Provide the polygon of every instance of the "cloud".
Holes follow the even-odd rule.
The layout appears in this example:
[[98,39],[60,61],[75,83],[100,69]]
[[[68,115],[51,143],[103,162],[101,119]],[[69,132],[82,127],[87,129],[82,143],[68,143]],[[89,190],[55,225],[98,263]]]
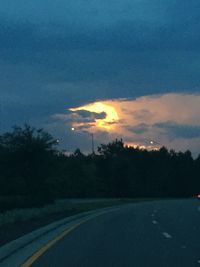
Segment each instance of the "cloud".
[[[127,144],[133,144],[144,146],[149,146],[152,139],[157,143],[174,149],[183,150],[191,149],[196,155],[200,150],[200,122],[199,118],[200,110],[200,94],[182,94],[172,93],[168,94],[139,97],[135,99],[116,99],[101,101],[99,101],[69,110],[69,114],[59,115],[61,119],[67,119],[69,125],[73,125],[81,132],[95,133],[97,143],[107,142],[116,138],[123,138]],[[95,115],[95,120],[88,121],[87,119],[94,118]]]
[[88,48],[97,50],[114,49],[129,49],[133,50],[160,49],[178,49],[199,48],[199,39],[196,33],[198,32],[200,27],[199,18],[200,5],[198,1],[192,0],[188,3],[188,0],[171,0],[162,2],[162,6],[159,0],[139,0],[125,0],[121,2],[101,0],[96,1],[70,0],[67,1],[63,0],[56,1],[50,0],[43,2],[35,0],[34,2],[21,0],[15,2],[8,0],[1,4],[1,17],[2,33],[4,33],[3,43],[10,41],[8,44],[14,46],[11,41],[13,36],[18,43],[24,47],[34,48],[32,47],[41,48],[45,51],[45,47],[49,49],[63,50],[71,48],[78,49]]
[[200,125],[193,125],[179,124],[172,121],[173,122],[163,122],[153,125],[159,128],[164,129],[168,135],[174,139],[178,138],[191,139],[196,138],[200,138]]
[[90,119],[88,120],[94,121],[98,119],[105,119],[107,115],[106,114],[105,112],[98,113],[94,112],[92,112],[85,110],[79,110],[81,111],[76,111],[75,113],[84,119]]
[[128,131],[129,131],[136,134],[143,134],[148,132],[150,127],[151,127],[150,125],[143,123],[136,125],[131,127],[131,126],[126,127]]
[[[193,0],[172,0],[160,2],[159,0],[126,0],[122,1],[90,0],[58,0],[33,1],[21,0],[17,1],[7,0],[1,2],[0,37],[0,96],[2,109],[1,118],[1,125],[3,129],[26,122],[41,126],[51,123],[52,114],[57,114],[58,125],[63,131],[63,140],[66,135],[65,129],[71,125],[74,120],[85,125],[79,125],[80,129],[95,127],[96,120],[103,121],[103,126],[111,129],[109,133],[105,128],[105,141],[116,136],[124,136],[126,140],[141,141],[149,137],[153,137],[169,144],[166,134],[166,128],[151,126],[163,122],[170,121],[175,118],[174,122],[183,125],[198,125],[199,117],[199,109],[191,93],[200,92],[200,70],[199,66],[200,56],[200,40],[198,34],[200,27],[199,17],[200,7],[199,1]],[[114,107],[119,115],[119,119],[115,121],[106,120],[101,114],[86,114],[82,116],[77,111],[75,116],[63,111],[72,107],[81,107],[94,102],[101,102]],[[176,138],[176,146],[181,147]],[[150,95],[156,95],[153,100]],[[127,99],[122,102],[121,98]],[[183,148],[188,145],[184,143]],[[145,128],[145,124],[150,126]]]
[[147,121],[151,118],[152,118],[153,115],[152,112],[146,109],[141,109],[143,110],[137,110],[131,113],[135,118],[136,120],[143,121]]
[[199,14],[200,4],[195,1],[173,1],[167,1],[161,5],[158,0],[148,1],[149,0],[137,1],[126,0],[122,3],[114,1],[109,2],[103,1],[63,1],[26,1],[20,0],[16,2],[8,0],[1,3],[0,36],[0,74],[1,78],[0,85],[1,90],[0,96],[7,112],[9,126],[25,120],[24,115],[26,109],[30,110],[28,117],[32,120],[38,120],[42,112],[48,113],[49,117],[56,112],[62,112],[64,107],[79,106],[85,103],[115,98],[132,98],[146,95],[170,92],[194,91],[199,92],[200,88],[200,72],[199,65],[200,55],[199,51],[200,47],[198,35],[196,33],[200,31]]

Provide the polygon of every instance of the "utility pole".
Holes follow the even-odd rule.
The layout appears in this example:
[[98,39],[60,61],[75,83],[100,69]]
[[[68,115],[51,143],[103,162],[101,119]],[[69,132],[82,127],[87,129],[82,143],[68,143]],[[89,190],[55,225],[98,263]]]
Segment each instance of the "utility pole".
[[92,141],[92,154],[95,154],[94,145],[94,135],[95,134],[91,133]]
[[[87,134],[91,136],[91,147],[92,155],[96,154],[95,153],[94,142],[94,133],[90,133],[85,131],[82,131],[82,132]],[[76,128],[72,127],[71,130],[71,131],[75,132],[73,131],[76,131]]]

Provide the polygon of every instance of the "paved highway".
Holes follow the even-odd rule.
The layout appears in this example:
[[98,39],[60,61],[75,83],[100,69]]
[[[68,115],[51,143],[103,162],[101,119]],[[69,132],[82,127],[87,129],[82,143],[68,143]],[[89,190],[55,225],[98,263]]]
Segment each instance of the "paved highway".
[[197,200],[172,200],[168,201],[158,201],[127,205],[119,208],[112,212],[101,215],[82,224],[72,231],[68,233],[65,237],[55,244],[41,256],[39,258],[35,257],[35,261],[32,266],[35,267],[152,267],[191,267],[200,266],[200,202]]

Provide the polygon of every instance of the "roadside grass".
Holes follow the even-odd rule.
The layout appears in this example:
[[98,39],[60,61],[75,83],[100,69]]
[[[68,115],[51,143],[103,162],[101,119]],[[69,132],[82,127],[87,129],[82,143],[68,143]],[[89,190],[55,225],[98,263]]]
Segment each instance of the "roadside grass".
[[11,210],[4,213],[0,213],[0,246],[20,237],[37,229],[44,226],[56,221],[79,213],[98,209],[108,207],[122,205],[130,203],[136,203],[148,201],[154,201],[159,199],[157,198],[145,198],[131,199],[126,198],[104,199],[97,199],[62,199],[58,200],[53,204],[38,208],[27,208]]
[[79,213],[83,212],[97,209],[111,206],[143,201],[148,200],[146,199],[94,199],[82,200],[84,199],[78,200],[73,200],[68,199],[64,200],[58,200],[53,204],[38,208],[34,208],[16,209],[8,211],[4,213],[0,213],[0,227],[1,227],[7,224],[13,224],[23,222],[27,222],[33,220],[41,219],[50,216],[54,215],[56,220],[57,215],[64,215],[65,217],[73,215]]

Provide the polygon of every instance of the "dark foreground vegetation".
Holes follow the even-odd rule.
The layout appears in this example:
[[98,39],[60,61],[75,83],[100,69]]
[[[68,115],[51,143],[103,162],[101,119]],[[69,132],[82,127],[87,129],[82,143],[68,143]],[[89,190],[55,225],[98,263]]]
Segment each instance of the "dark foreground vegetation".
[[78,149],[72,155],[68,156],[64,155],[56,149],[57,141],[50,135],[41,129],[37,130],[27,125],[23,127],[15,127],[12,132],[4,134],[0,136],[0,213],[10,209],[39,206],[50,203],[59,198],[81,198],[88,197],[125,198],[170,197],[189,197],[193,196],[200,191],[200,156],[194,160],[190,151],[182,152],[168,151],[164,146],[158,151],[149,151],[132,148],[124,145],[122,140],[116,140],[109,144],[99,146],[97,154],[85,155]]

